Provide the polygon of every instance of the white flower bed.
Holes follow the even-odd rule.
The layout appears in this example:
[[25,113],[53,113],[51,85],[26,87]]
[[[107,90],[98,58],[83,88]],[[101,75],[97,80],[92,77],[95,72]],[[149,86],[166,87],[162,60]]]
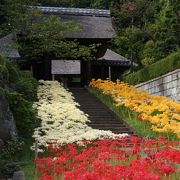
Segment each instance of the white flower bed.
[[88,122],[88,115],[83,112],[78,108],[79,104],[75,102],[72,93],[68,92],[59,82],[55,81],[45,81],[41,80],[38,90],[38,102],[34,103],[34,108],[38,109],[38,117],[41,121],[41,126],[35,129],[33,137],[38,141],[38,146],[46,147],[50,142],[56,141],[62,145],[75,142],[82,145],[82,140],[91,140],[109,138],[114,138],[118,136],[120,137],[127,136],[127,134],[122,134],[118,135],[113,133],[110,131],[106,131],[93,129],[85,124]]

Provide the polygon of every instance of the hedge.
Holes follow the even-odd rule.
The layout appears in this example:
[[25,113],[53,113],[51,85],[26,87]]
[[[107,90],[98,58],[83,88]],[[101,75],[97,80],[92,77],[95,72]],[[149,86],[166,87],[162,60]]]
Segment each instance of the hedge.
[[178,51],[171,54],[165,58],[153,64],[146,67],[136,72],[121,77],[121,80],[127,82],[127,83],[135,85],[152,79],[160,76],[177,69],[180,68],[180,51]]

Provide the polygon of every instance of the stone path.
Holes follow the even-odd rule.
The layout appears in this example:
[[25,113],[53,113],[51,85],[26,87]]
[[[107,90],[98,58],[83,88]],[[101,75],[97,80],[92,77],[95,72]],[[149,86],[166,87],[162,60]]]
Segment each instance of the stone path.
[[131,135],[136,135],[136,133],[122,120],[112,111],[97,98],[93,95],[89,93],[86,89],[82,88],[71,88],[70,90],[75,98],[75,101],[79,103],[80,105],[80,109],[89,115],[89,120],[90,118],[91,122],[87,124],[94,129],[106,130],[110,130],[114,133],[118,134],[119,133],[127,133]]

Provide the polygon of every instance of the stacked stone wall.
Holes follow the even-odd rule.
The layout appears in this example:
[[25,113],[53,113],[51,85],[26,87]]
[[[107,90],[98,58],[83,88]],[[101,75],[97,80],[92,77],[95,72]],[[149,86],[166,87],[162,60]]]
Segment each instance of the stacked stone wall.
[[0,92],[0,147],[2,143],[1,142],[5,141],[17,136],[17,132],[15,123],[13,115],[11,111],[10,110],[9,105],[4,95]]
[[156,95],[160,95],[168,97],[173,99],[176,100],[180,101],[180,69],[178,69],[174,71],[159,77],[143,83],[136,85],[137,88],[143,89],[147,91],[152,94]]

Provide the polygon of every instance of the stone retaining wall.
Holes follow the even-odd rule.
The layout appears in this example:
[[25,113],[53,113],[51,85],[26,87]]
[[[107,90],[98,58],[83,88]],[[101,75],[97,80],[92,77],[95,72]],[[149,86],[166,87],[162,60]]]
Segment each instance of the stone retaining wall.
[[159,95],[166,96],[175,100],[176,100],[180,101],[180,69],[178,69],[174,71],[157,78],[151,80],[140,84],[136,85],[137,88],[140,88],[145,90],[152,94],[157,95]]
[[[16,126],[12,112],[10,110],[8,102],[5,97],[3,93],[0,90],[0,140],[1,142],[9,140],[10,139],[17,136],[17,133]],[[3,143],[0,143],[0,145],[1,144]]]

